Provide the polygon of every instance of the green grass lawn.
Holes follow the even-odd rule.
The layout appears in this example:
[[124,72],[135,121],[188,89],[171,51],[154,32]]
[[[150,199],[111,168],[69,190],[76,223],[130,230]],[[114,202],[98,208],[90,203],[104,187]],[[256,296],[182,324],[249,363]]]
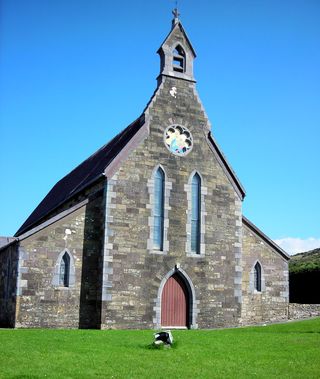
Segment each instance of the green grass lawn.
[[196,330],[172,331],[176,344],[172,349],[151,349],[150,345],[153,340],[153,330],[138,331],[65,330],[12,330],[0,329],[0,378],[15,378],[19,379],[36,378],[172,378],[291,378],[320,378],[320,318],[312,320],[267,326],[217,330]]

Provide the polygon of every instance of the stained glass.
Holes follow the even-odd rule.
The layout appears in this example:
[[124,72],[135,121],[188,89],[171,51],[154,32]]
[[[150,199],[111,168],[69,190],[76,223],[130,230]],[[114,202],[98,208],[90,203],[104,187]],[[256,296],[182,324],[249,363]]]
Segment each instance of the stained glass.
[[193,141],[192,136],[188,129],[182,126],[178,125],[174,125],[167,128],[164,135],[165,144],[169,151],[176,155],[180,156],[184,156],[188,154],[191,150],[193,145]]

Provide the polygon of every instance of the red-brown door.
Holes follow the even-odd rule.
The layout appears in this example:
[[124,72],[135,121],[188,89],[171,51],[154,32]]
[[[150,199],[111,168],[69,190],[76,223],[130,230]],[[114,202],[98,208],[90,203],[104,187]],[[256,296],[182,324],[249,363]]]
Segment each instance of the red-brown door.
[[188,327],[188,292],[186,287],[184,283],[181,278],[177,275],[172,275],[167,281],[164,287],[162,292],[161,309],[161,325],[167,327],[169,326],[174,327]]

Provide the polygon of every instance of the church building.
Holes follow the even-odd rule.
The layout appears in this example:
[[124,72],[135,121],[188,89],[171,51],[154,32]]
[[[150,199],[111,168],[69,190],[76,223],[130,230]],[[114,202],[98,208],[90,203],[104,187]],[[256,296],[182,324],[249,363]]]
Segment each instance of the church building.
[[197,92],[193,69],[196,54],[175,9],[171,29],[158,51],[160,58],[160,71],[155,92],[141,115],[120,133],[57,183],[27,219],[13,238],[0,241],[0,325],[10,327],[79,328],[153,328],[205,328],[228,327],[286,320],[288,316],[288,255],[242,214],[242,205],[245,195],[245,190],[216,142],[208,119]]

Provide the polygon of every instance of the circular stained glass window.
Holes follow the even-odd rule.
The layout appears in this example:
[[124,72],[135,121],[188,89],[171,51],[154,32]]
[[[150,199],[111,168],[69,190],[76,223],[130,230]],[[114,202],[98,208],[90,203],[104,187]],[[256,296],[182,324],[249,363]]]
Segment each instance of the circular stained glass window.
[[193,141],[192,136],[188,129],[180,125],[173,125],[165,129],[164,135],[164,139],[165,145],[169,151],[176,155],[180,156],[184,156],[188,154],[192,149],[193,145]]

